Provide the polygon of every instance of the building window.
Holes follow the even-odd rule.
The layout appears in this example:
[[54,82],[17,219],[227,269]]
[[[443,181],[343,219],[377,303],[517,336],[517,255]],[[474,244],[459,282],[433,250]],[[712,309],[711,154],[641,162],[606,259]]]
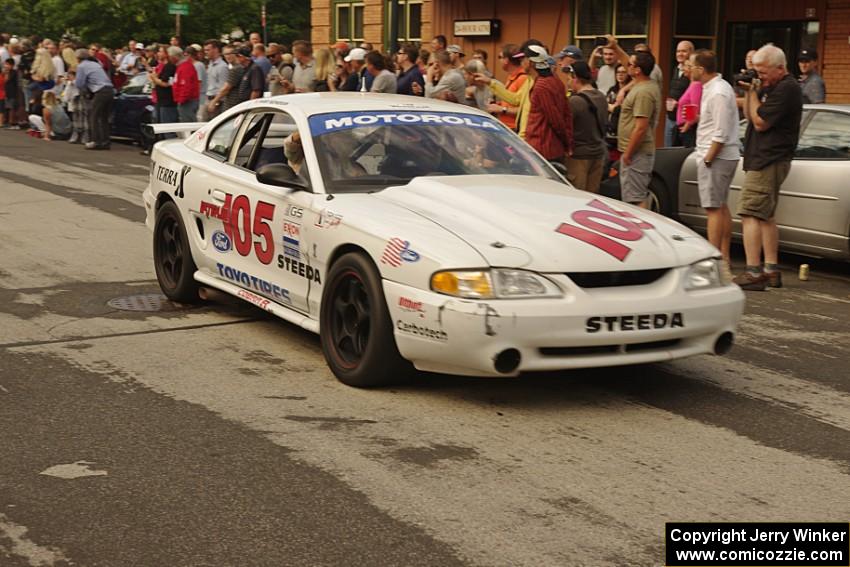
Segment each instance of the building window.
[[637,43],[646,43],[649,18],[649,0],[577,0],[575,10],[574,38],[584,53],[589,55],[593,50],[596,37],[612,34],[617,37],[619,43],[628,53]]
[[337,41],[363,41],[364,15],[364,4],[360,3],[342,2],[335,3],[335,36]]
[[676,0],[673,34],[674,39],[673,52],[674,56],[671,60],[675,63],[675,45],[684,40],[692,41],[696,49],[716,49],[718,10],[718,0],[708,0],[697,3],[681,0]]
[[397,20],[398,42],[421,41],[422,15],[422,2],[419,0],[399,0],[395,6],[395,16]]

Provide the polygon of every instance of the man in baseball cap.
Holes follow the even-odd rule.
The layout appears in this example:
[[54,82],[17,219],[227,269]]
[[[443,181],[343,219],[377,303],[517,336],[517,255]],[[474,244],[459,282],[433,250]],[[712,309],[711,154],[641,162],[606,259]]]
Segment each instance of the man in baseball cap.
[[452,44],[447,47],[446,50],[450,55],[452,65],[457,68],[463,67],[463,59],[465,55],[461,47],[456,44]]
[[527,45],[523,47],[524,65],[534,83],[530,96],[525,140],[545,158],[550,161],[563,163],[564,157],[572,152],[572,120],[571,111],[567,101],[564,84],[552,72],[549,52],[541,45]]
[[803,97],[804,103],[813,104],[820,104],[825,102],[825,84],[822,78],[817,71],[817,65],[818,55],[815,49],[802,49],[798,55],[798,65],[800,72],[800,86],[803,92]]
[[371,87],[372,76],[364,70],[365,64],[366,50],[358,47],[350,50],[347,56],[344,57],[344,61],[349,68],[349,75],[346,80],[340,88],[343,91],[354,91],[352,92],[368,91]]
[[570,70],[575,63],[579,61],[583,61],[583,55],[580,49],[574,45],[568,45],[555,55],[555,57],[561,70],[565,73],[570,73]]

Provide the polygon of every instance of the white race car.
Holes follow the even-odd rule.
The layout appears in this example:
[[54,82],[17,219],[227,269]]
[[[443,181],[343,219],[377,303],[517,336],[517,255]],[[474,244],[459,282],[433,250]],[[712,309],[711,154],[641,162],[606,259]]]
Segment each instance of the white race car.
[[718,251],[700,236],[668,218],[571,187],[550,164],[489,114],[458,104],[402,96],[361,93],[321,93],[259,99],[243,103],[206,124],[158,125],[157,131],[182,131],[190,137],[160,142],[154,147],[149,184],[144,193],[148,225],[153,231],[155,271],[164,295],[177,302],[197,301],[200,285],[225,291],[319,335],[327,364],[343,383],[362,387],[386,384],[405,374],[411,363],[419,370],[478,376],[513,376],[521,372],[643,363],[729,350],[745,302],[740,289],[721,280]]

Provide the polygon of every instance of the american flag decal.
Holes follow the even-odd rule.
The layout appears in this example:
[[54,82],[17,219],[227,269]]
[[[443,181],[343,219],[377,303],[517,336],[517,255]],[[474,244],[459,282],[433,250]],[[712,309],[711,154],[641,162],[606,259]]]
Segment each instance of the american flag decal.
[[410,242],[397,238],[393,238],[389,240],[381,258],[381,262],[398,268],[403,262],[401,255],[409,248]]

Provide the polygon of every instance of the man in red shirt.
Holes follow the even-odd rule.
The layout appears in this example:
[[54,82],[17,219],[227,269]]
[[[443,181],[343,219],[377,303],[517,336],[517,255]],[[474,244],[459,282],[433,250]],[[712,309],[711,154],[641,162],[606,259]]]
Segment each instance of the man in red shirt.
[[[199,105],[200,89],[200,84],[193,57],[184,51],[182,60],[177,64],[172,90],[174,99],[178,107],[179,122],[196,122]],[[173,46],[168,48],[170,56],[172,49],[179,52],[179,48]]]
[[528,45],[524,52],[527,63],[522,66],[528,70],[530,80],[534,80],[530,96],[530,105],[525,140],[549,161],[563,163],[565,157],[571,155],[573,138],[572,127],[572,117],[564,85],[552,72],[552,60],[545,48],[538,45]]
[[113,66],[109,56],[104,53],[100,44],[94,43],[90,45],[89,51],[92,56],[95,57],[103,68],[110,80],[112,79],[113,71]]

